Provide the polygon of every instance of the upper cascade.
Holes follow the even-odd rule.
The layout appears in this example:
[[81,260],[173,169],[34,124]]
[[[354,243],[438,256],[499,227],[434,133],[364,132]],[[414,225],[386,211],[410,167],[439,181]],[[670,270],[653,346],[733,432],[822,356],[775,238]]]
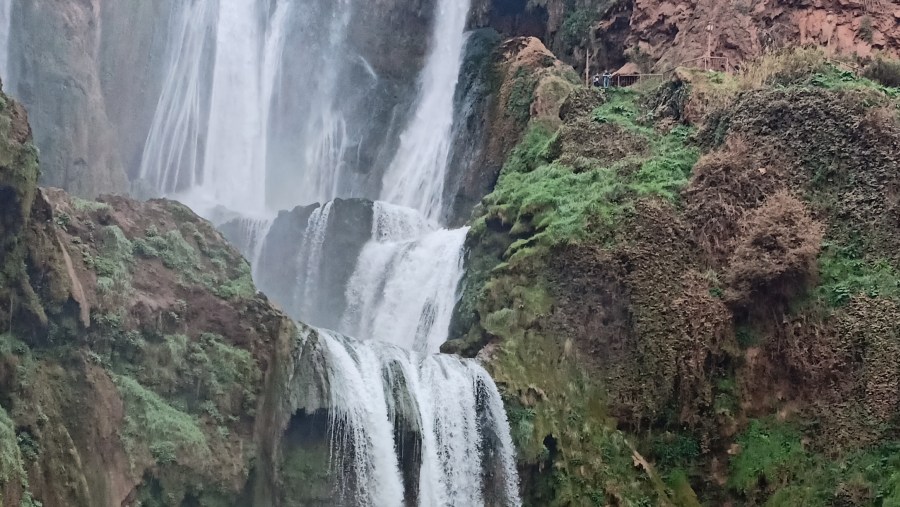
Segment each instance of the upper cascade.
[[439,0],[438,5],[435,30],[428,62],[421,78],[420,91],[415,116],[402,134],[400,147],[384,178],[381,200],[417,209],[431,220],[443,219],[445,198],[444,193],[450,156],[454,118],[454,101],[466,39],[465,26],[472,0]]

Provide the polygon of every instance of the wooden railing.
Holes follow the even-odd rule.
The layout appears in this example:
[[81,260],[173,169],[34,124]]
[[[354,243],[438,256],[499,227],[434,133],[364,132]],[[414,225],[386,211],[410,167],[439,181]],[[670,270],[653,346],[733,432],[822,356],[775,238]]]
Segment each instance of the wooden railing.
[[612,77],[610,85],[616,87],[628,87],[636,84],[642,81],[655,78],[662,78],[665,74],[631,74],[621,75],[617,74]]

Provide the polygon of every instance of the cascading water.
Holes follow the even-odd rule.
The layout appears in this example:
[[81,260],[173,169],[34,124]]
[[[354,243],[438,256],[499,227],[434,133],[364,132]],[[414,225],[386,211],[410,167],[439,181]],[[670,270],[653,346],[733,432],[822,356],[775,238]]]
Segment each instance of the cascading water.
[[452,140],[451,136],[454,118],[454,99],[465,42],[465,27],[471,0],[441,0],[438,4],[436,22],[431,51],[422,79],[419,102],[414,118],[402,135],[400,148],[385,176],[381,196],[382,200],[416,209],[432,219],[439,220],[444,211],[444,190]]
[[9,72],[9,41],[11,22],[12,0],[0,0],[0,77],[4,82],[9,79],[8,70]]
[[[519,505],[512,444],[500,394],[487,373],[475,362],[436,354],[446,340],[463,268],[463,247],[468,229],[443,229],[454,127],[454,98],[460,71],[470,0],[436,0],[433,30],[412,113],[401,137],[392,128],[406,117],[402,103],[374,104],[373,94],[384,100],[404,88],[385,79],[362,55],[360,34],[351,29],[354,17],[364,13],[360,0],[196,0],[182,4],[169,50],[169,70],[142,162],[141,175],[160,194],[177,196],[205,216],[227,216],[222,207],[243,217],[231,225],[236,242],[252,261],[255,278],[265,268],[294,275],[269,277],[291,287],[281,302],[364,341],[355,341],[325,330],[318,333],[319,363],[326,373],[332,449],[343,495],[354,506],[400,506],[415,498],[420,506],[483,505]],[[344,287],[328,271],[348,240],[339,235],[364,205],[335,205],[334,198],[381,197],[371,208],[371,232]],[[263,253],[276,231],[297,231],[299,244],[289,257],[272,257]],[[397,436],[402,427],[416,435],[416,483],[408,482],[408,459]],[[272,211],[317,202],[325,205],[300,207],[271,221]],[[262,266],[262,257],[291,266]],[[278,222],[302,215],[304,223]],[[385,169],[367,172],[379,159]],[[332,305],[345,298],[343,314]]]
[[302,243],[302,249],[296,260],[298,267],[297,271],[298,275],[294,296],[294,306],[302,308],[301,313],[305,315],[312,315],[311,303],[315,300],[315,292],[318,285],[318,278],[323,255],[323,248],[328,228],[333,202],[329,202],[315,210],[310,216]]
[[[403,487],[395,445],[390,445],[400,425],[414,426],[421,437],[417,460],[420,464],[418,482],[418,506],[483,506],[489,496],[493,504],[519,505],[513,443],[509,437],[510,431],[500,396],[490,376],[476,363],[442,355],[420,356],[399,348],[374,342],[357,342],[326,331],[320,331],[318,348],[326,367],[329,396],[327,401],[331,414],[335,468],[352,471],[353,486],[342,491],[352,505],[392,506],[403,504]],[[488,469],[494,471],[489,479],[483,472]]]
[[468,228],[453,230],[437,229],[412,210],[378,202],[374,208],[372,241],[366,245],[361,253],[356,269],[347,286],[348,307],[342,321],[342,330],[353,336],[367,337],[424,353],[437,353],[446,339],[452,313],[456,300],[456,290],[463,273],[463,246]]

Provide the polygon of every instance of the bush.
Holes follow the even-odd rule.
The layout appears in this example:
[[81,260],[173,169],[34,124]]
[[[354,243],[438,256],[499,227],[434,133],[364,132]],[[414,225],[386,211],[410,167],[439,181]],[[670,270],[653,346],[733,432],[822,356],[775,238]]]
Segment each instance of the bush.
[[888,87],[900,87],[900,60],[885,58],[887,57],[879,56],[863,69],[863,75],[868,78],[881,84]]
[[739,226],[740,231],[734,251],[730,257],[727,278],[729,289],[727,295],[729,300],[739,306],[749,305],[756,297],[765,300],[766,304],[785,303],[805,290],[815,278],[817,257],[821,247],[824,228],[812,219],[804,204],[785,191],[780,191],[767,199],[762,206],[743,217]]
[[209,454],[209,450],[206,437],[199,426],[196,418],[173,407],[155,393],[146,389],[133,379],[126,376],[115,376],[114,381],[122,395],[125,404],[126,414],[124,435],[131,443],[138,442],[145,444],[157,461],[161,463],[168,463],[176,461],[179,453],[185,453],[190,456],[200,458]]
[[750,63],[741,73],[739,77],[740,86],[744,89],[757,89],[768,86],[794,84],[826,69],[827,65],[827,57],[820,48],[794,48],[764,55]]
[[731,476],[728,483],[731,488],[746,495],[752,495],[762,483],[773,489],[778,489],[789,483],[794,476],[793,467],[801,467],[806,454],[802,446],[800,433],[789,427],[754,420],[748,429],[737,439],[742,451],[731,460]]

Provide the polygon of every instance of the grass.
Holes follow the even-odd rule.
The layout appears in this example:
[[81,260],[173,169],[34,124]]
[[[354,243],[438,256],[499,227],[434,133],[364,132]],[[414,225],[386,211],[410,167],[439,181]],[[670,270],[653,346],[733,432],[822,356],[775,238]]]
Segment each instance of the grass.
[[206,437],[200,427],[197,418],[175,408],[155,393],[145,388],[135,380],[127,376],[115,375],[113,379],[124,400],[126,412],[124,435],[127,440],[126,447],[137,442],[146,445],[155,460],[161,464],[177,462],[180,455],[187,454],[200,457],[210,454]]
[[509,157],[494,192],[485,199],[486,218],[493,217],[510,226],[512,234],[525,236],[510,247],[509,255],[524,247],[540,246],[544,247],[579,242],[598,230],[608,230],[632,208],[635,199],[647,196],[655,196],[676,202],[680,191],[687,183],[693,166],[699,158],[699,150],[687,144],[692,131],[686,127],[676,127],[665,135],[658,134],[651,128],[639,123],[638,93],[628,90],[611,92],[609,101],[592,112],[593,121],[615,123],[647,138],[652,147],[651,154],[643,159],[627,161],[639,164],[639,168],[630,174],[623,174],[615,164],[611,167],[598,167],[582,172],[576,172],[568,166],[552,160],[560,154],[556,150],[556,136],[541,126],[532,126]]
[[816,290],[818,297],[832,307],[844,306],[855,295],[862,294],[872,297],[882,297],[900,300],[900,275],[891,263],[884,259],[871,261],[862,258],[854,246],[842,246],[826,242],[819,258],[819,266],[820,282]]
[[893,441],[884,442],[877,446],[834,458],[830,458],[805,447],[801,431],[791,424],[771,419],[751,421],[750,426],[737,438],[742,451],[731,459],[731,475],[728,486],[748,498],[754,498],[754,503],[777,507],[800,505],[871,505],[900,506],[900,443]]

